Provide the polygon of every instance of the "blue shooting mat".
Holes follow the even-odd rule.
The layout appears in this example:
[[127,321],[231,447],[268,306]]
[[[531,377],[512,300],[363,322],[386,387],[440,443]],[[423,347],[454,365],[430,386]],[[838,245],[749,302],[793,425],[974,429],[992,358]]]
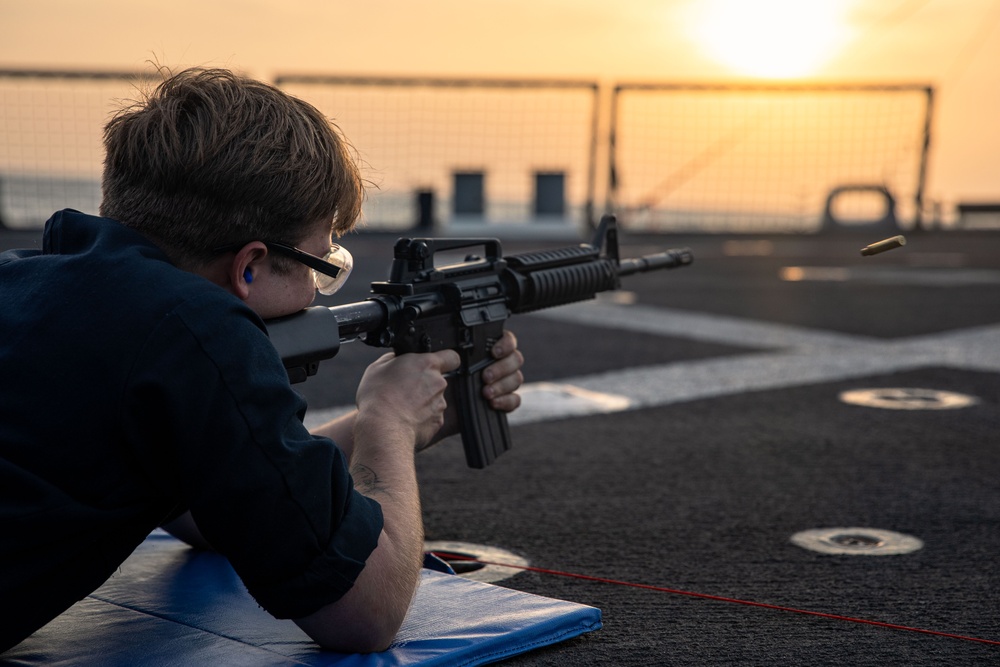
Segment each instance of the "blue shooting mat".
[[321,650],[291,621],[276,620],[256,605],[224,556],[194,550],[162,531],[156,531],[142,544],[107,583],[20,644],[0,656],[0,665],[131,666],[202,665],[345,667],[404,666],[470,666],[490,663],[601,628],[601,610],[470,580],[424,568],[413,605],[392,647],[379,654],[341,654]]

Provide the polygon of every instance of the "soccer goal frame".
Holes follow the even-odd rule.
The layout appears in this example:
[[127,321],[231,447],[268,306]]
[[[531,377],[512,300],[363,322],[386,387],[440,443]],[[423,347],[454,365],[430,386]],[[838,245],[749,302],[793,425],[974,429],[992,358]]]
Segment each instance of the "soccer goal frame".
[[[904,227],[923,225],[924,194],[931,139],[933,88],[915,84],[746,84],[626,83],[616,85],[611,94],[606,209],[618,212],[626,227],[651,231],[808,232],[820,229],[830,193],[846,191],[860,199],[875,190],[889,192],[898,209],[892,213]],[[885,205],[882,197],[856,203],[861,213],[847,212],[846,218],[866,218],[865,207]]]

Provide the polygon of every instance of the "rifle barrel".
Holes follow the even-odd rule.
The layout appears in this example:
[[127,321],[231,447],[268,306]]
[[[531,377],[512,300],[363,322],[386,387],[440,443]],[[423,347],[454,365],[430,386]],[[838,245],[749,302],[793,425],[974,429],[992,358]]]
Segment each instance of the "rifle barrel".
[[669,249],[664,252],[631,259],[620,260],[618,275],[629,275],[653,270],[677,268],[691,264],[693,260],[693,252],[688,248]]

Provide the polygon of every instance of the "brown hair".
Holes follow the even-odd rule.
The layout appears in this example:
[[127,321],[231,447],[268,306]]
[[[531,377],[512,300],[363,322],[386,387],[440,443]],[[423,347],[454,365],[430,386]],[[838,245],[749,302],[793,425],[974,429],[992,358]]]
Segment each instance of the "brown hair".
[[296,244],[321,224],[331,224],[333,233],[340,235],[354,228],[364,199],[364,186],[349,147],[336,126],[311,105],[269,85],[224,70],[193,68],[169,76],[141,101],[122,108],[104,127],[105,158],[100,213],[147,235],[178,262],[201,262],[210,258],[214,248],[237,242],[264,240]]

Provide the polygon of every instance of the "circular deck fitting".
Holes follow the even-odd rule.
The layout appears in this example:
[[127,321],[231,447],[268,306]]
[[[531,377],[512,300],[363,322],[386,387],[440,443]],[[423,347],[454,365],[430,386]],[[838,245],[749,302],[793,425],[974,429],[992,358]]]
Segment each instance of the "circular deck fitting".
[[952,392],[938,390],[917,388],[869,388],[842,392],[839,397],[842,402],[867,407],[902,410],[943,410],[964,408],[978,403],[979,399],[973,396]]
[[876,556],[908,554],[923,548],[923,542],[919,539],[908,535],[879,529],[854,527],[805,530],[795,534],[790,538],[792,543],[803,548],[820,553]]
[[[439,541],[426,541],[423,550],[433,553],[439,558],[447,562],[458,575],[468,579],[488,583],[494,583],[511,577],[522,570],[518,568],[505,567],[501,564],[528,566],[527,560],[508,551],[495,547],[463,542]],[[490,562],[485,564],[472,559]]]

